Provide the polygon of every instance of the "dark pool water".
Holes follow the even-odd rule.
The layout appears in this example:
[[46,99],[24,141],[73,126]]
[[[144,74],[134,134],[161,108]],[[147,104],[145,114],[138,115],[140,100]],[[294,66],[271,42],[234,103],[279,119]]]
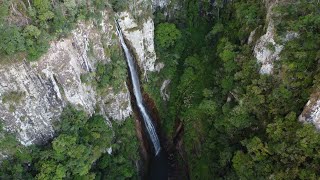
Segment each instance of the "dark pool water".
[[154,180],[167,180],[168,178],[168,173],[169,167],[168,156],[166,152],[162,150],[161,150],[159,154],[157,156],[153,156],[150,163],[149,172],[147,179]]

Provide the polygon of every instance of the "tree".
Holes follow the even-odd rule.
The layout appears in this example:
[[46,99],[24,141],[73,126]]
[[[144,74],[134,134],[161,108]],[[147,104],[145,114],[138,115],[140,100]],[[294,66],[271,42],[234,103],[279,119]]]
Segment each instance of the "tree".
[[173,46],[177,40],[181,38],[181,34],[180,30],[177,29],[175,24],[167,23],[162,23],[158,25],[155,32],[155,37],[157,45],[159,45],[160,48],[166,49]]
[[107,177],[109,179],[137,179],[137,173],[135,164],[139,157],[137,153],[138,151],[138,142],[135,134],[134,127],[134,120],[130,118],[120,124],[114,122],[112,126],[115,134],[114,139],[114,144],[110,147],[112,147],[112,156],[107,153],[103,154],[101,158],[97,161],[97,165],[95,170],[96,174],[103,177]]
[[76,14],[77,10],[77,5],[75,0],[65,0],[64,3],[64,4],[71,16],[74,16]]
[[223,32],[224,28],[223,24],[221,23],[216,23],[213,27],[212,29],[207,36],[210,37],[210,38],[215,36]]
[[60,135],[53,140],[50,147],[40,152],[40,157],[37,163],[38,171],[37,179],[45,179],[53,177],[56,179],[75,177],[82,178],[88,178],[92,179],[92,175],[89,172],[94,162],[101,157],[102,153],[104,153],[107,147],[110,147],[112,138],[112,133],[110,129],[107,125],[104,118],[101,116],[94,116],[88,119],[83,111],[78,111],[74,108],[69,106],[62,114],[61,126],[59,128]]
[[62,133],[67,133],[71,134],[78,133],[80,128],[84,126],[86,123],[88,119],[88,118],[85,112],[81,110],[81,111],[76,110],[73,106],[69,105],[63,110],[63,111],[60,118],[61,118],[61,123],[58,125],[57,126],[58,130]]
[[235,45],[230,42],[227,38],[223,38],[219,41],[218,45],[217,50],[219,54],[219,56],[223,62],[224,68],[227,73],[232,73],[235,69],[236,71],[237,65],[235,61],[236,54],[234,50],[236,47]]
[[236,172],[239,177],[245,179],[249,179],[253,177],[255,177],[254,168],[254,161],[253,163],[249,155],[242,153],[244,152],[239,151],[235,153],[235,155],[232,160],[233,166]]
[[40,36],[41,32],[36,26],[32,25],[29,25],[25,27],[23,33],[24,33],[24,37],[29,38],[36,38],[36,39]]
[[12,55],[16,52],[23,51],[25,50],[25,40],[21,32],[21,29],[17,27],[13,26],[0,26],[0,52],[4,53],[8,55]]
[[49,0],[34,0],[33,3],[33,4],[37,11],[38,15],[38,19],[43,23],[44,23],[48,20],[52,19],[54,17],[54,13],[51,10],[51,5]]

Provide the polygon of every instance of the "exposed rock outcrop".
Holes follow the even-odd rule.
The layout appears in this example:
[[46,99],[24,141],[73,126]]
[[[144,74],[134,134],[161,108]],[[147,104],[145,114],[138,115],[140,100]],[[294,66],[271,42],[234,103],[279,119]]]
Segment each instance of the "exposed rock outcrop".
[[257,61],[257,62],[261,64],[260,73],[263,74],[272,74],[273,70],[273,63],[274,61],[279,59],[280,57],[279,56],[283,48],[283,45],[280,45],[276,43],[274,39],[275,37],[274,20],[272,19],[272,15],[273,7],[275,7],[277,3],[277,1],[267,1],[269,0],[265,1],[267,12],[266,21],[268,25],[267,28],[266,33],[259,38],[254,48],[254,56],[256,57]]
[[[108,119],[122,120],[130,115],[132,111],[130,104],[129,93],[124,81],[123,87],[119,93],[115,93],[111,87],[105,92],[106,96],[99,93],[96,89],[94,85],[82,83],[80,78],[81,74],[90,73],[94,73],[97,62],[101,62],[105,64],[110,63],[110,58],[105,54],[105,50],[111,43],[119,43],[116,39],[112,41],[112,34],[115,33],[112,27],[113,19],[109,20],[105,12],[101,29],[91,23],[79,23],[77,29],[73,30],[70,37],[52,42],[48,51],[39,61],[31,63],[21,62],[0,67],[0,100],[0,111],[1,119],[4,123],[6,129],[17,134],[19,141],[25,145],[42,142],[54,135],[53,122],[57,120],[66,104],[70,103],[76,106],[81,106],[89,114],[93,114],[98,108],[100,113]],[[19,101],[14,102],[10,100],[10,94],[18,94],[13,92],[20,92]],[[4,101],[4,97],[9,97],[9,99]]]
[[304,122],[308,122],[313,123],[319,130],[320,128],[320,93],[318,92],[311,95],[310,100],[309,100],[304,108],[303,112],[301,113],[299,117],[299,121]]
[[147,75],[147,71],[155,71],[155,66],[156,56],[154,46],[154,25],[153,21],[151,17],[149,17],[145,20],[141,26],[138,25],[136,21],[129,12],[123,12],[119,14],[120,19],[119,20],[119,24],[122,30],[124,35],[129,42],[131,47],[134,49],[137,59],[139,65],[144,74],[145,79]]
[[[109,47],[118,44],[118,40],[115,35],[114,23],[114,19],[109,17],[110,12],[105,11],[101,13],[103,18],[99,25],[92,22],[80,22],[75,30],[72,31],[69,37],[52,42],[48,51],[39,61],[30,63],[30,62],[20,60],[17,63],[0,66],[0,120],[8,131],[16,133],[17,137],[22,144],[27,145],[43,142],[52,137],[54,133],[53,122],[58,121],[63,108],[69,103],[82,108],[89,114],[98,112],[107,118],[105,119],[122,120],[131,115],[132,111],[130,103],[130,95],[125,82],[119,87],[120,91],[115,92],[111,86],[101,91],[97,89],[94,83],[87,83],[81,82],[81,75],[88,75],[94,76],[96,66],[98,62],[105,64],[111,63]],[[121,19],[119,21],[124,34],[132,47],[136,55],[138,63],[146,79],[147,77],[147,72],[156,70],[155,65],[156,57],[154,47],[154,26],[152,18],[152,1],[139,0],[132,2],[128,0],[128,10],[119,14]],[[156,6],[164,6],[166,1],[160,0]],[[164,67],[159,66],[158,70]]]
[[[273,0],[266,0],[265,2],[267,10],[266,20],[267,24],[267,28],[266,33],[259,38],[256,43],[254,49],[254,55],[256,58],[258,63],[261,64],[260,73],[261,74],[272,74],[273,72],[274,61],[279,60],[280,58],[280,54],[284,47],[286,42],[293,39],[294,38],[298,37],[298,34],[294,32],[287,32],[286,36],[282,38],[282,40],[281,44],[277,43],[275,40],[275,21],[273,18],[273,8],[277,6],[277,4],[283,2],[278,0],[277,1]],[[249,43],[251,43],[252,39],[251,35],[252,36],[253,36],[256,30],[254,30],[250,35],[248,42]]]
[[167,88],[171,81],[172,80],[165,80],[162,84],[161,89],[160,87],[160,92],[161,96],[164,101],[168,101],[170,97],[167,91]]
[[[0,94],[2,101],[0,104],[0,110],[1,118],[7,130],[14,132],[16,132],[21,143],[25,145],[29,145],[33,143],[49,137],[53,135],[52,121],[57,118],[62,110],[64,103],[61,98],[61,95],[57,88],[56,82],[52,76],[47,78],[40,75],[36,70],[26,63],[18,63],[13,66],[2,66],[0,70]],[[22,92],[24,95],[19,102],[11,102],[10,94],[15,92]],[[10,98],[8,101],[4,101],[6,94]]]
[[268,26],[266,34],[260,37],[254,48],[254,56],[256,57],[257,61],[257,62],[261,64],[260,73],[263,74],[272,74],[273,70],[273,63],[275,60],[279,60],[280,56],[279,56],[283,48],[283,45],[280,45],[275,42],[274,37],[274,25],[272,20],[270,20]]

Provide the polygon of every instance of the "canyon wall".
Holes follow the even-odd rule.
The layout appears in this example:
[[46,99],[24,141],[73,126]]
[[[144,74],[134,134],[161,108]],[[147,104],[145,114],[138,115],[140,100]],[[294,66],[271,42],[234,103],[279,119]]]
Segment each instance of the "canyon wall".
[[[19,141],[24,145],[30,145],[36,143],[41,143],[51,138],[54,134],[54,122],[59,121],[59,117],[64,107],[70,104],[86,111],[88,115],[95,113],[103,114],[107,121],[116,120],[120,121],[125,119],[132,114],[130,96],[125,80],[117,92],[111,84],[101,92],[94,84],[86,83],[82,82],[81,77],[83,75],[90,74],[94,76],[97,64],[100,63],[108,65],[113,63],[108,52],[112,46],[118,46],[120,48],[118,39],[115,32],[114,20],[115,14],[111,10],[102,12],[103,19],[100,25],[93,21],[79,22],[76,28],[67,37],[51,42],[48,52],[35,62],[29,62],[23,59],[17,59],[15,63],[6,64],[0,66],[0,119],[5,129],[10,132],[14,133]],[[147,78],[147,71],[155,71],[155,61],[156,59],[153,40],[154,36],[154,27],[152,17],[152,1],[137,1],[136,4],[130,3],[127,11],[117,13],[120,19],[119,22],[127,39],[130,43],[138,58],[137,60],[143,73],[145,78]],[[140,18],[138,23],[137,17],[138,13]]]

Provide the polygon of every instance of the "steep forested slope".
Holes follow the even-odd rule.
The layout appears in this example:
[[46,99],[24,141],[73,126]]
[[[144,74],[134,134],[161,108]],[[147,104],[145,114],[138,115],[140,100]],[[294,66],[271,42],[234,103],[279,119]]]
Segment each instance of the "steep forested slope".
[[[170,158],[177,161],[174,168],[179,170],[172,178],[187,179],[316,179],[320,176],[319,167],[320,133],[312,123],[319,127],[319,86],[320,30],[320,6],[318,0],[187,0],[153,0],[153,19],[151,17],[152,10],[150,1],[102,0],[83,1],[69,0],[60,1],[36,0],[0,0],[0,48],[1,78],[9,83],[2,83],[0,109],[2,113],[0,135],[1,160],[0,179],[137,179],[139,166],[138,145],[132,118],[128,118],[132,110],[127,90],[125,64],[115,33],[113,18],[119,18],[119,23],[140,67],[143,89],[155,102],[161,121],[164,137],[174,150],[170,149]],[[41,145],[22,146],[15,138],[32,137],[29,132],[37,127],[36,122],[47,125],[32,135],[43,141]],[[64,53],[52,60],[45,54],[57,50]],[[33,96],[27,89],[37,89],[38,83],[44,93]],[[19,81],[20,87],[26,87],[26,91],[10,90]],[[157,58],[154,53],[153,41],[153,20],[156,27],[154,32]],[[70,54],[78,55],[74,63],[64,63],[71,61]],[[41,67],[54,66],[71,68],[55,68],[48,70]],[[44,97],[55,97],[54,101],[42,101]],[[47,118],[42,114],[54,112],[54,116]],[[38,113],[28,113],[25,109],[36,109]],[[24,79],[31,79],[37,83],[30,83]],[[63,82],[77,82],[67,86]],[[50,42],[55,42],[53,47],[50,51]],[[25,138],[28,145],[34,143]],[[29,100],[30,108],[24,105]],[[41,102],[46,102],[46,106],[41,107]],[[9,129],[11,123],[18,124]],[[91,70],[86,62],[92,63]],[[47,135],[43,129],[50,130]],[[80,71],[71,71],[74,67]],[[113,11],[120,11],[116,16]],[[55,121],[51,117],[61,119]],[[92,99],[82,101],[88,97]]]
[[[175,137],[175,129],[180,121],[185,126],[182,140],[183,146],[179,148],[182,164],[188,164],[191,179],[213,179],[217,178],[238,179],[274,178],[279,179],[313,179],[319,176],[319,161],[320,135],[312,124],[303,124],[297,120],[309,97],[311,92],[317,91],[318,81],[319,42],[320,22],[319,5],[317,1],[267,1],[249,0],[227,1],[204,1],[188,0],[184,1],[174,1],[163,9],[159,9],[155,15],[157,24],[156,33],[157,56],[166,66],[160,74],[146,89],[156,97],[163,121],[169,136]],[[160,96],[153,84],[160,87],[165,80],[172,80],[167,88],[170,98]],[[270,65],[257,61],[259,52],[267,57],[278,56],[267,60]],[[265,47],[259,47],[266,37]],[[267,71],[259,69],[264,65]]]

